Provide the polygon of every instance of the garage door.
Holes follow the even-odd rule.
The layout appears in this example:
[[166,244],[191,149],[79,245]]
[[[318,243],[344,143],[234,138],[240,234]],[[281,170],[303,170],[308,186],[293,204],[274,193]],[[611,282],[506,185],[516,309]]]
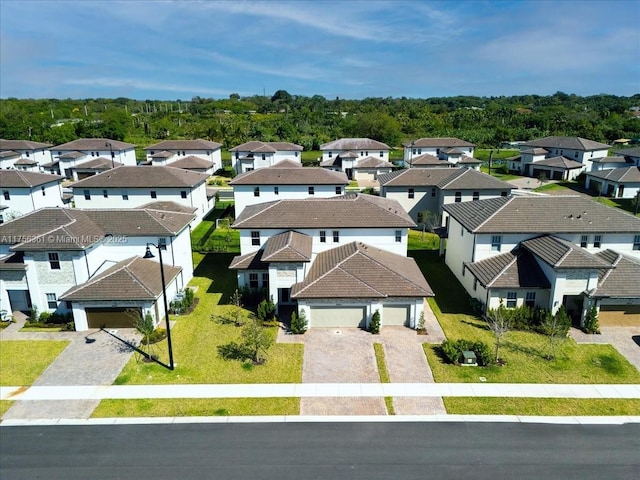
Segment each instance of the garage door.
[[409,312],[410,310],[408,305],[399,305],[389,306],[383,305],[383,314],[382,325],[392,325],[407,326],[409,319]]
[[640,326],[640,305],[601,305],[598,319],[600,326]]
[[340,327],[357,327],[364,328],[365,324],[365,307],[346,307],[312,307],[311,310],[309,325],[312,327],[323,327],[327,328]]
[[552,179],[557,180],[563,180],[563,172],[561,171],[553,171],[552,178]]
[[130,307],[128,308],[86,308],[85,311],[87,316],[88,328],[134,328],[134,324],[141,314],[141,308]]

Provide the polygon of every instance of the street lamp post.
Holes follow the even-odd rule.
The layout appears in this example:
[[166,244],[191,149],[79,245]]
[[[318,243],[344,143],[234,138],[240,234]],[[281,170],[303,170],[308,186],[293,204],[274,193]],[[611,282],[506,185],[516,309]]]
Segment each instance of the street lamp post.
[[114,161],[114,153],[112,148],[112,144],[110,142],[106,142],[104,146],[109,148],[112,164],[112,170],[115,166]]
[[163,296],[164,304],[167,336],[169,359],[169,369],[174,371],[174,365],[172,345],[170,329],[169,312],[167,298],[166,286],[162,256],[162,247],[153,243],[146,243],[146,251],[143,258],[148,259],[155,257],[151,251],[150,246],[157,248],[159,253],[159,258],[161,278]]

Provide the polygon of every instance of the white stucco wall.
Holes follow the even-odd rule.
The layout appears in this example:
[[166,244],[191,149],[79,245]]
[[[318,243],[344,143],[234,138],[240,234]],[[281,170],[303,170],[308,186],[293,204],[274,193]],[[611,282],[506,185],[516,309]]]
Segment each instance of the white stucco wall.
[[[340,184],[332,185],[235,185],[233,189],[235,205],[235,213],[236,219],[247,206],[267,202],[286,199],[323,198],[333,197],[344,193],[344,185]],[[309,195],[309,187],[314,186],[314,195]],[[259,196],[254,195],[254,188],[259,188]],[[336,193],[336,187],[340,187],[340,194]],[[277,187],[278,194],[274,193]]]
[[[23,215],[44,207],[59,207],[63,206],[62,197],[62,189],[60,181],[55,181],[31,188],[4,187],[0,184],[0,206],[6,206],[5,214],[11,212],[16,212]],[[5,200],[4,193],[6,190],[9,194],[9,200]]]

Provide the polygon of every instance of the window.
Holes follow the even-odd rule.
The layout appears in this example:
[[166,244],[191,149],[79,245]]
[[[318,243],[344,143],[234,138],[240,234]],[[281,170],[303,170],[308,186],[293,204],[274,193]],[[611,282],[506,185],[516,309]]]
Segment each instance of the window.
[[279,195],[279,188],[278,186],[274,186],[274,193],[275,195]]
[[460,191],[456,191],[458,192],[455,192],[455,203],[460,203],[462,200],[462,195]]
[[434,197],[436,196],[436,189],[435,187],[431,189],[431,196]]
[[8,190],[3,190],[3,194],[4,200],[10,200],[10,194]]
[[326,243],[326,231],[321,231],[319,232],[320,236],[320,243]]
[[507,292],[507,295],[506,308],[515,308],[517,305],[517,293],[515,292]]
[[501,251],[501,236],[492,236],[491,245],[491,250],[493,251],[497,251],[497,252]]
[[473,286],[473,290],[475,291],[477,290],[477,286],[478,282],[477,279],[474,279]]
[[264,160],[266,159],[266,154],[264,153],[261,154],[261,159]]
[[328,157],[331,158],[332,158],[332,152],[328,152]]
[[576,150],[574,153],[574,158],[578,158],[578,153]]
[[583,235],[581,236],[580,247],[585,248],[587,247],[588,243],[588,235]]
[[339,243],[339,231],[335,230],[333,232],[333,242],[335,243]]
[[41,189],[42,195],[45,196],[46,196],[46,191],[44,186],[42,186]]
[[384,152],[382,151],[380,151],[379,155],[381,158],[384,157]]
[[462,270],[462,275],[464,278],[466,270],[466,267],[463,263]]
[[401,242],[402,238],[402,234],[401,230],[396,230],[395,233],[395,242],[397,243]]
[[104,189],[103,192],[103,196],[104,198],[108,198],[108,190]]
[[269,274],[265,272],[266,273],[262,273],[262,286],[263,288],[268,290],[269,286]]
[[314,195],[315,193],[315,187],[313,186],[309,186],[308,189],[308,194],[310,195]]
[[472,197],[473,201],[478,201],[480,198],[479,192],[478,191],[474,191]]
[[337,186],[336,185],[335,190],[336,195],[341,195],[342,193],[342,188],[341,186]]
[[159,238],[158,241],[158,245],[159,249],[166,251],[167,249],[167,243],[166,238]]
[[409,188],[408,191],[408,197],[409,199],[413,199],[415,195],[415,190],[413,188]]
[[54,252],[50,252],[49,254],[48,252],[48,258],[50,266],[50,269],[55,270],[59,270],[60,268],[60,264],[59,257],[58,253]]
[[461,227],[461,236],[464,236],[464,227]]
[[57,309],[57,301],[56,294],[54,293],[47,293],[46,296],[48,307],[50,309]]
[[156,199],[157,197],[157,193],[156,191],[152,191],[151,190],[150,195],[152,199]]
[[418,151],[419,156],[422,152],[420,147],[418,150]]
[[602,235],[595,235],[594,238],[594,242],[593,244],[594,248],[600,248],[601,246]]
[[26,151],[25,153],[27,158],[31,157],[30,156],[30,152]]
[[87,200],[91,200],[91,195],[90,190],[84,190],[84,199]]
[[127,200],[129,199],[128,194],[128,192],[126,191],[122,191],[122,200],[128,201]]
[[182,199],[186,199],[187,197],[187,192],[185,191],[181,191],[181,197]]
[[259,287],[258,280],[258,274],[256,273],[250,273],[249,276],[249,284],[250,288],[255,289],[256,289]]
[[416,153],[416,149],[414,149],[416,148],[412,149],[412,154],[415,155]]
[[254,197],[259,197],[260,195],[260,189],[259,187],[255,187],[254,190]]
[[260,244],[260,232],[258,231],[251,231],[251,245],[255,246],[259,246]]
[[535,307],[536,292],[526,292],[525,305],[532,308]]
[[502,191],[501,194],[502,197],[506,197],[508,192],[506,191]]
[[640,250],[640,235],[635,235],[634,237],[632,249],[638,251],[636,250]]

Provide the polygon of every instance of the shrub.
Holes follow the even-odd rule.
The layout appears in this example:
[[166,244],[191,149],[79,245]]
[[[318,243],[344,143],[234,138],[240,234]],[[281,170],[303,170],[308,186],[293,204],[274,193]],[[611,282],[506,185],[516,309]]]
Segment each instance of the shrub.
[[439,349],[445,361],[452,364],[458,364],[461,359],[461,353],[458,349],[456,342],[447,339],[440,345]]
[[424,312],[425,311],[421,312],[417,323],[417,331],[422,333],[426,333],[426,332]]
[[29,315],[28,317],[28,321],[32,323],[35,323],[39,321],[39,314],[38,307],[34,305],[30,309]]
[[448,363],[459,364],[462,360],[464,351],[473,351],[477,358],[478,364],[485,367],[491,363],[491,354],[489,346],[485,343],[481,341],[475,341],[475,342],[463,339],[460,339],[455,341],[447,340],[442,343],[440,347],[440,351],[443,357]]
[[49,321],[52,315],[52,313],[47,311],[43,311],[39,316],[39,317],[38,321],[42,323],[54,323]]
[[290,329],[293,334],[302,334],[306,332],[308,324],[304,311],[301,311],[298,316],[294,310],[291,315]]
[[231,342],[227,344],[217,346],[218,354],[225,360],[244,360],[250,357],[251,354],[248,348],[243,344],[239,344],[235,342]]
[[257,316],[260,321],[268,321],[272,320],[275,316],[275,305],[273,301],[273,296],[268,299],[264,299],[258,304],[257,311]]
[[583,327],[583,332],[590,334],[600,334],[598,318],[598,310],[594,304],[587,313]]
[[376,310],[372,316],[370,323],[369,328],[370,333],[375,334],[379,334],[380,332],[380,324],[381,320],[379,310]]

